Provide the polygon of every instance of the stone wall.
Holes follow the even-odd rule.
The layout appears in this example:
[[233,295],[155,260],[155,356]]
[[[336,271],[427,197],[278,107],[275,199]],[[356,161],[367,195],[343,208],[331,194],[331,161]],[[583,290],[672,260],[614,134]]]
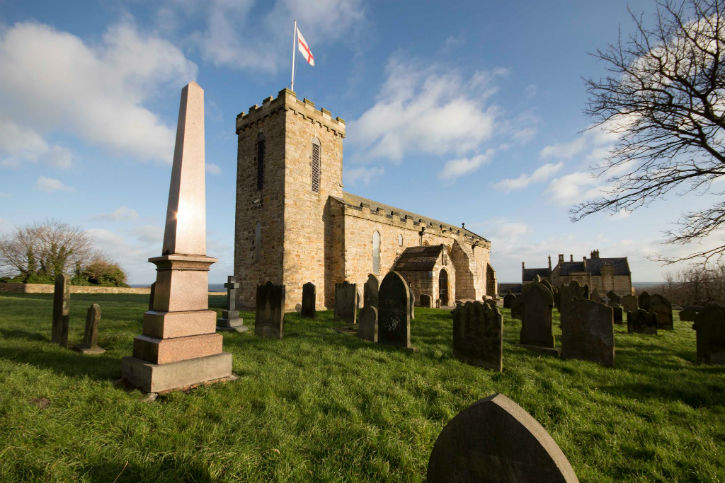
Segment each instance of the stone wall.
[[[138,287],[140,288],[124,287],[92,286],[78,286],[70,285],[70,293],[85,294],[150,294],[150,287]],[[13,293],[26,293],[49,294],[54,292],[54,284],[33,284],[11,283],[0,283],[0,292]]]

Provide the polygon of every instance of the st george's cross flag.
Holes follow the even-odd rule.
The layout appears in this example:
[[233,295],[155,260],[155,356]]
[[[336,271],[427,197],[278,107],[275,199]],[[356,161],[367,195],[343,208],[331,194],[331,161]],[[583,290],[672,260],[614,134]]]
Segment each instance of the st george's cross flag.
[[297,37],[298,49],[305,59],[311,66],[315,66],[314,57],[310,49],[308,44],[305,40],[298,27],[297,30]]

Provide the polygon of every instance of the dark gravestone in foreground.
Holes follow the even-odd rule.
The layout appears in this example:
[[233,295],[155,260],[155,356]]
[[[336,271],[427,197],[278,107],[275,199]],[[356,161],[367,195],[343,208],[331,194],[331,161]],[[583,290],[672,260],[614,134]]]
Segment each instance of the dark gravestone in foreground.
[[408,286],[403,277],[395,271],[391,271],[384,278],[380,285],[379,296],[378,327],[378,343],[412,348],[410,338],[410,314],[409,291]]
[[358,329],[357,336],[363,339],[376,343],[378,342],[378,312],[376,307],[372,305],[369,305],[362,308],[358,318]]
[[98,329],[101,316],[101,307],[97,304],[92,304],[89,308],[87,312],[84,336],[82,344],[74,347],[74,349],[85,354],[97,354],[104,353],[105,349],[97,345]]
[[503,307],[511,309],[512,302],[515,297],[513,294],[509,293],[504,296],[503,301]]
[[673,330],[673,319],[671,303],[664,297],[658,294],[655,294],[649,297],[649,306],[648,311],[654,313],[657,319],[658,329]]
[[697,313],[704,308],[701,306],[685,306],[679,313],[679,319],[682,321],[689,321],[694,322]]
[[618,305],[610,305],[613,311],[613,315],[614,323],[618,324],[622,324],[623,322],[623,310],[622,306]]
[[372,306],[378,309],[378,303],[379,281],[377,277],[373,274],[369,274],[366,283],[364,284],[363,299],[363,306],[365,307]]
[[431,308],[432,306],[432,299],[431,295],[427,294],[421,294],[420,297],[420,306],[422,307]]
[[255,336],[270,338],[283,338],[284,320],[285,288],[284,285],[275,285],[268,281],[266,284],[257,287],[256,296]]
[[725,364],[725,308],[717,304],[710,303],[697,313],[693,327],[696,331],[697,363]]
[[521,320],[523,312],[523,298],[521,294],[513,295],[511,303],[511,319],[517,319]]
[[650,296],[647,291],[644,291],[639,295],[638,300],[638,307],[645,310],[649,311],[650,305]]
[[609,305],[612,306],[620,305],[621,303],[621,297],[613,291],[611,289],[606,295],[609,300]]
[[227,308],[222,311],[222,316],[217,322],[217,330],[243,332],[248,330],[248,327],[244,326],[243,319],[239,317],[239,312],[236,308],[237,292],[240,287],[234,276],[228,276],[228,281],[223,285],[227,290]]
[[52,333],[51,341],[57,343],[63,347],[68,347],[69,313],[70,292],[69,283],[69,277],[63,274],[56,276],[54,289],[53,308]]
[[498,371],[502,371],[503,335],[503,319],[494,302],[489,300],[484,303],[476,301],[463,304],[459,303],[453,313],[453,357],[473,365],[480,366]]
[[502,394],[496,394],[475,403],[462,411],[447,424],[438,436],[429,459],[427,474],[427,483],[458,482],[536,482],[540,483],[559,482],[578,482],[577,476],[564,454],[545,429],[528,413],[513,401]]
[[560,312],[566,310],[566,304],[574,300],[581,300],[588,299],[586,286],[581,286],[577,281],[573,281],[566,285],[559,287],[559,307]]
[[657,334],[657,320],[655,314],[639,308],[636,312],[627,312],[627,321],[628,333],[632,333]]
[[334,318],[336,319],[345,321],[351,324],[355,324],[356,320],[358,301],[357,285],[346,281],[342,283],[337,283],[335,286],[335,297]]
[[312,282],[308,282],[303,285],[302,295],[302,299],[301,316],[303,317],[312,318],[316,317],[316,286]]
[[549,289],[542,283],[533,282],[524,286],[522,297],[523,297],[523,308],[522,327],[520,333],[520,344],[527,345],[549,348],[554,348],[554,339],[552,331],[552,317],[553,295]]
[[591,300],[575,300],[568,304],[566,317],[561,313],[561,329],[562,357],[589,360],[610,367],[614,366],[615,349],[614,342],[613,312],[611,307]]
[[637,298],[633,295],[626,295],[621,298],[621,303],[623,307],[623,312],[635,312],[639,307]]

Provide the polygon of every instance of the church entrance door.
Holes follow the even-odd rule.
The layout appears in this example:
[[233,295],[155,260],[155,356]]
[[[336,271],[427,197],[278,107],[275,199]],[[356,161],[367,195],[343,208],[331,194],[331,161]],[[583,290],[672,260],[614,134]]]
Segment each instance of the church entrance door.
[[441,269],[439,276],[439,296],[441,307],[449,305],[448,284],[448,275],[445,269]]

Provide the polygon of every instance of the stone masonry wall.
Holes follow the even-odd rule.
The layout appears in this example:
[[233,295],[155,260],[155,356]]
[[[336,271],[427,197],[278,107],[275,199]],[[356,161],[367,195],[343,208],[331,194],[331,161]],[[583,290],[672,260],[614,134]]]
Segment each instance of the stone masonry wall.
[[[120,287],[98,286],[82,286],[70,285],[70,293],[87,294],[150,294],[150,287]],[[54,284],[34,284],[12,283],[0,283],[0,292],[13,293],[28,293],[47,294],[54,293]]]

